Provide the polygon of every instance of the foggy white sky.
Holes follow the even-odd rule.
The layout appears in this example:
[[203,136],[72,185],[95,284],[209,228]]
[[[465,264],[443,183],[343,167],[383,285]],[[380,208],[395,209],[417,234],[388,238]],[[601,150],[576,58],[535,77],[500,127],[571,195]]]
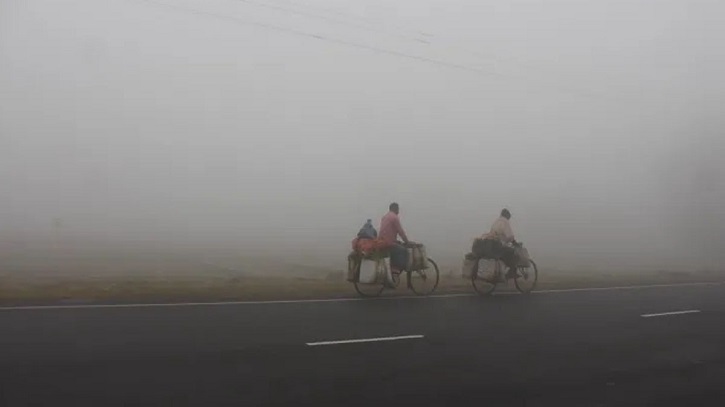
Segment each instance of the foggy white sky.
[[705,255],[722,259],[719,248],[725,236],[725,174],[722,108],[725,97],[724,4],[716,1],[612,1],[342,0],[67,0],[0,0],[0,219],[0,235],[22,238],[50,232],[53,218],[61,218],[67,235],[101,238],[143,237],[169,240],[292,241],[303,238],[325,247],[345,247],[366,218],[380,219],[390,201],[399,201],[410,237],[439,249],[465,251],[471,237],[485,231],[504,205],[512,209],[516,233],[535,252],[612,253],[613,257],[637,254],[655,259]]

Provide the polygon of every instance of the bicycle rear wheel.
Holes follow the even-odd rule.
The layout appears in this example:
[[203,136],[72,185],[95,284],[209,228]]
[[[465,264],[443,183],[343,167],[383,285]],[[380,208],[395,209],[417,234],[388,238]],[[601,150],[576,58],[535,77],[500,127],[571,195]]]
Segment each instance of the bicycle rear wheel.
[[538,269],[536,265],[533,261],[530,261],[532,267],[526,268],[521,267],[517,269],[516,279],[514,279],[515,285],[518,291],[523,294],[528,294],[534,290],[536,286],[538,279]]
[[363,297],[377,297],[381,294],[385,287],[381,284],[364,284],[356,282],[354,284],[356,292]]
[[417,295],[428,295],[434,292],[439,282],[439,269],[437,264],[430,258],[427,259],[429,265],[428,269],[408,272],[408,284],[410,289]]
[[[380,284],[372,284],[360,283],[359,281],[355,281],[354,284],[355,289],[358,294],[363,297],[377,297],[381,294],[384,289],[384,285]],[[357,273],[359,279],[360,272],[361,262],[358,262],[357,267],[358,268]]]
[[479,295],[486,296],[492,294],[496,288],[498,282],[497,279],[501,273],[501,263],[497,260],[491,260],[478,258],[476,261],[472,275],[472,285],[474,289]]

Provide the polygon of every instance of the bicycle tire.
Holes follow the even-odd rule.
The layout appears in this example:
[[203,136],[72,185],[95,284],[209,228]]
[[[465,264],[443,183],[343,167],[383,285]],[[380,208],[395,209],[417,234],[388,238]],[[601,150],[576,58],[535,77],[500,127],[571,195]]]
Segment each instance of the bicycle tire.
[[[379,297],[384,289],[386,287],[382,284],[377,285],[375,284],[363,284],[356,280],[353,284],[356,292],[362,297],[370,298]],[[359,280],[360,268],[362,263],[360,260],[357,265],[357,274]],[[361,288],[365,287],[366,289]]]
[[[428,262],[434,267],[432,267],[435,274],[435,278],[434,283],[432,287],[429,291],[425,292],[421,292],[417,291],[412,283],[411,275],[416,272],[415,271],[407,273],[408,282],[408,286],[416,295],[425,296],[432,294],[436,289],[439,283],[440,274],[439,269],[437,263],[430,258],[427,258]],[[431,267],[424,271],[428,274],[431,269]]]
[[514,280],[515,285],[518,291],[522,294],[528,294],[532,292],[536,287],[538,280],[538,269],[536,263],[532,260],[530,260],[531,265],[530,269],[533,269],[533,283],[529,289],[523,289],[519,283],[519,275],[517,271],[517,276]]
[[[384,285],[380,284],[381,285],[367,284],[361,284],[355,281],[354,285],[356,292],[362,297],[370,298],[379,297],[384,289]],[[365,290],[361,289],[360,286],[369,287],[375,287],[375,289],[370,289],[370,293]]]
[[[497,286],[498,282],[497,281],[491,282],[478,277],[479,264],[482,259],[478,258],[474,266],[474,272],[472,273],[471,282],[474,289],[479,295],[484,296],[488,296],[492,294],[495,290]],[[476,283],[476,281],[484,282],[488,285],[491,287],[486,287],[482,285],[479,287]],[[500,261],[496,260],[498,268],[500,268],[499,262]]]

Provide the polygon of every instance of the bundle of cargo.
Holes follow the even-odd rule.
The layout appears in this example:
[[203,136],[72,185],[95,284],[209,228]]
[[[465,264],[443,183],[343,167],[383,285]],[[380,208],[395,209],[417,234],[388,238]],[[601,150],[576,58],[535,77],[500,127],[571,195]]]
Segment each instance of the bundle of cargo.
[[408,253],[408,262],[406,268],[407,271],[415,271],[424,270],[429,268],[427,253],[425,246],[421,244],[412,244],[407,247]]
[[462,277],[466,279],[470,279],[473,275],[477,264],[477,257],[472,253],[467,253],[464,258],[462,268]]
[[347,281],[368,284],[378,284],[382,282],[389,266],[386,261],[389,256],[389,250],[385,243],[379,239],[365,239],[357,238],[352,241],[352,251],[348,256],[348,266]]
[[531,267],[531,258],[528,251],[525,247],[521,246],[516,246],[514,249],[515,256],[517,264],[515,265],[518,267],[528,268]]

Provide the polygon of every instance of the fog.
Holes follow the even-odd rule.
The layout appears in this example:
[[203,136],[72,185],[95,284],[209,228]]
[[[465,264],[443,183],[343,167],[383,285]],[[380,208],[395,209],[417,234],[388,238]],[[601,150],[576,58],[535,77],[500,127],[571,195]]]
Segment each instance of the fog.
[[400,202],[403,225],[412,239],[426,244],[431,254],[458,256],[469,249],[471,238],[486,231],[504,206],[512,210],[514,231],[533,253],[552,264],[576,258],[582,261],[713,268],[725,261],[721,245],[725,237],[725,142],[722,110],[725,100],[724,4],[714,1],[603,1],[347,0],[66,0],[0,0],[0,234],[4,240],[30,240],[58,234],[76,241],[122,240],[246,248],[298,246],[342,260],[357,229],[370,217],[377,222],[392,201]]

